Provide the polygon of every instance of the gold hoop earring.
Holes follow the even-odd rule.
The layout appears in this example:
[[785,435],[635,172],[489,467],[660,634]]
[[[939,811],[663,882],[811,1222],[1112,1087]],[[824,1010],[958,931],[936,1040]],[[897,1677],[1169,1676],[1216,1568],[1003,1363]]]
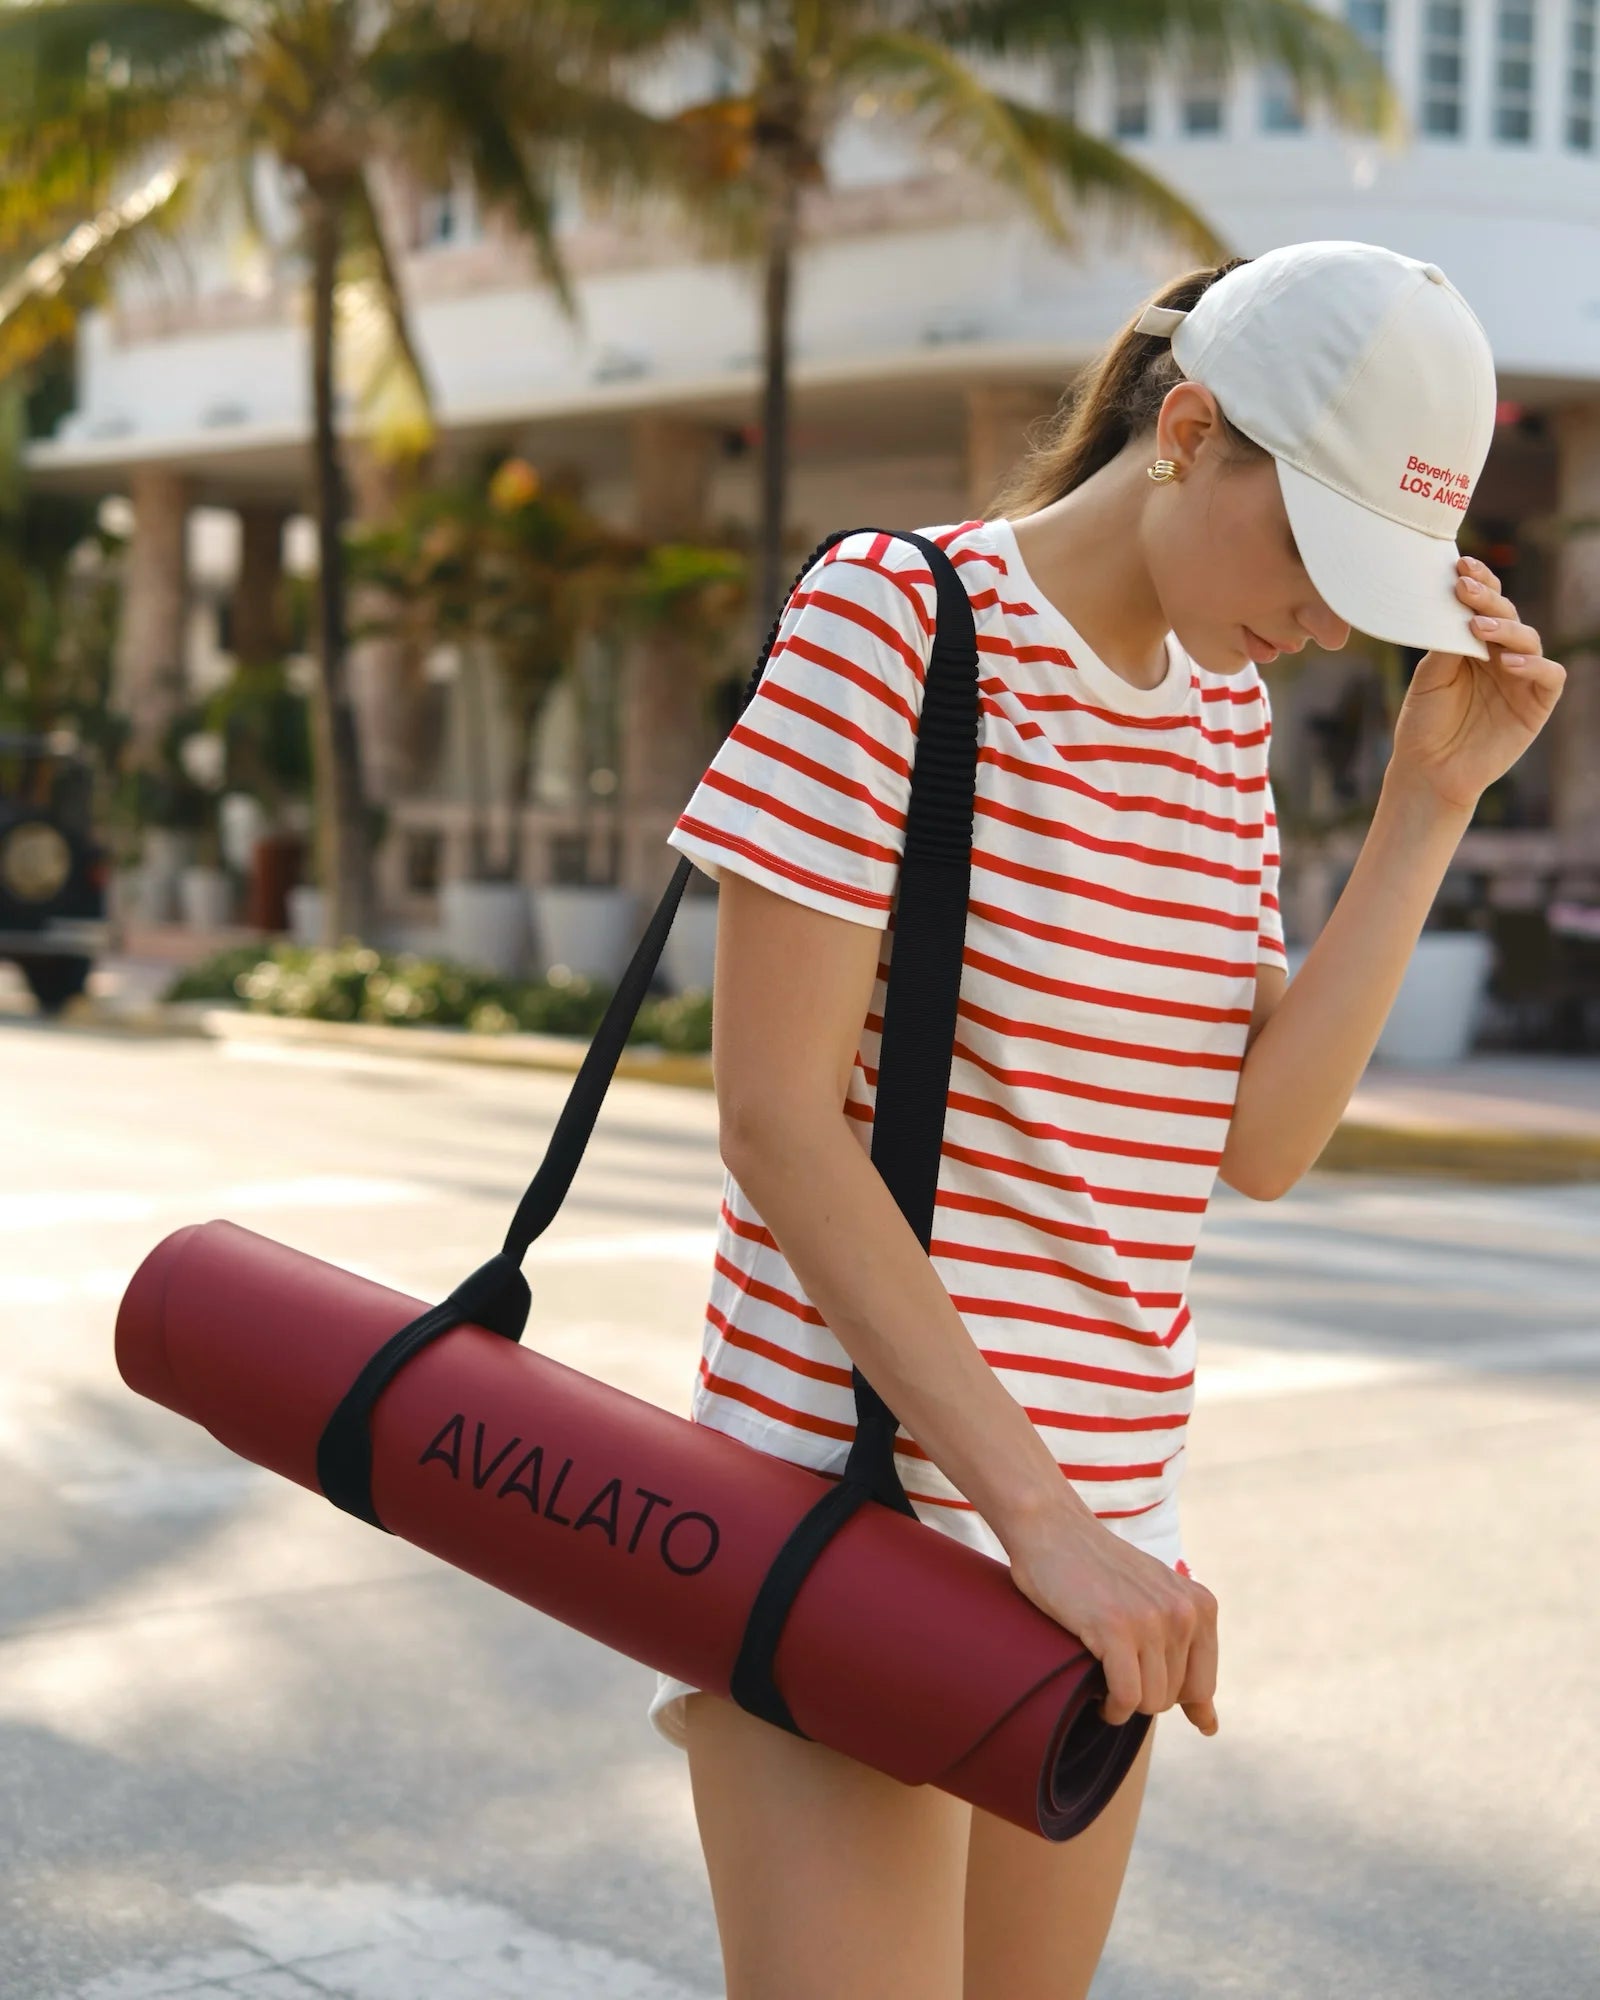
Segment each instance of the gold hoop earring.
[[1160,457],[1154,464],[1146,468],[1148,477],[1160,484],[1178,477],[1176,461]]

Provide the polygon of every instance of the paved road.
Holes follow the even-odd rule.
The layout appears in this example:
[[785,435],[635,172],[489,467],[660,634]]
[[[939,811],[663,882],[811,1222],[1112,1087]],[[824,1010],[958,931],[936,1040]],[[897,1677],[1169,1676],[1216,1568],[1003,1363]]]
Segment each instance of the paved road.
[[[722,1989],[684,1762],[645,1723],[650,1673],[243,1462],[121,1385],[110,1352],[115,1303],[140,1256],[181,1223],[221,1215],[434,1298],[493,1250],[565,1095],[563,1079],[420,1063],[131,1038],[11,1019],[0,1035],[0,1686],[0,1994],[7,2000],[152,2000],[167,1993],[277,2000],[693,2000]],[[1203,1373],[1184,1492],[1187,1555],[1222,1601],[1221,1734],[1207,1742],[1175,1712],[1162,1719],[1148,1801],[1095,1999],[1583,2000],[1600,1992],[1600,1188],[1492,1191],[1327,1178],[1270,1207],[1219,1199],[1196,1285]],[[720,1173],[709,1097],[619,1083],[564,1211],[530,1254],[531,1341],[672,1408],[687,1406]]]

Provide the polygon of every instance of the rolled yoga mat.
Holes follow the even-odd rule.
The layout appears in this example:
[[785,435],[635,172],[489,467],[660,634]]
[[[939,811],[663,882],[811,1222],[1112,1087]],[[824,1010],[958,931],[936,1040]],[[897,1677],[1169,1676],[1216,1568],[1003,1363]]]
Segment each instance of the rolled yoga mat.
[[[757,1591],[796,1524],[832,1481],[623,1392],[475,1323],[461,1323],[429,1342],[393,1377],[371,1408],[372,1498],[383,1526],[404,1539],[635,1660],[725,1696]],[[802,1732],[908,1784],[931,1783],[1030,1831],[1064,1841],[1089,1823],[1124,1777],[1151,1721],[1142,1711],[1115,1727],[1098,1713],[1106,1682],[1098,1660],[1018,1590],[1006,1565],[893,1508],[868,1503],[840,1526],[804,1577],[773,1654],[773,1674]],[[156,1244],[137,1269],[120,1304],[115,1332],[116,1365],[129,1388],[200,1424],[233,1452],[318,1493],[318,1441],[355,1377],[396,1331],[426,1310],[423,1302],[223,1219],[183,1227]]]

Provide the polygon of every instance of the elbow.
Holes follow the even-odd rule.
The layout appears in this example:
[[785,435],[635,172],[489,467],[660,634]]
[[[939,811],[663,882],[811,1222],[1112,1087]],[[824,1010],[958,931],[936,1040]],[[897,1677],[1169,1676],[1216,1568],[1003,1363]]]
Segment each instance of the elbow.
[[1266,1202],[1279,1199],[1297,1183],[1303,1170],[1281,1160],[1234,1158],[1225,1153],[1219,1168],[1219,1176],[1230,1188],[1252,1200]]
[[720,1110],[718,1132],[720,1157],[739,1184],[749,1190],[747,1175],[759,1175],[764,1160],[791,1151],[806,1128],[808,1107],[790,1102],[775,1102],[769,1095],[752,1100],[743,1100]]

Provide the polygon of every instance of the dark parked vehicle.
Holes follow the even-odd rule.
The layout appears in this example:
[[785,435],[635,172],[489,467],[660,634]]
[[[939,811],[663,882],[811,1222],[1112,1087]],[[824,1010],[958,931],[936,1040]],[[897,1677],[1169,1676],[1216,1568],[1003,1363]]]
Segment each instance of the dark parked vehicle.
[[0,959],[12,959],[20,968],[42,1011],[54,1014],[84,988],[96,955],[106,947],[110,934],[106,903],[110,853],[93,835],[94,766],[70,731],[47,734],[0,734]]

